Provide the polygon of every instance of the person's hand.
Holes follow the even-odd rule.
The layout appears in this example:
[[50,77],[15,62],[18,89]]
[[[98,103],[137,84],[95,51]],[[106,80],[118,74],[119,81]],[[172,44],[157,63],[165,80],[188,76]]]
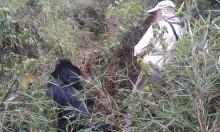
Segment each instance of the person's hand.
[[149,52],[147,48],[144,48],[140,54],[139,55],[142,59],[147,53],[148,55],[148,51]]
[[144,63],[142,58],[140,57],[137,58],[137,63],[138,65],[142,65]]

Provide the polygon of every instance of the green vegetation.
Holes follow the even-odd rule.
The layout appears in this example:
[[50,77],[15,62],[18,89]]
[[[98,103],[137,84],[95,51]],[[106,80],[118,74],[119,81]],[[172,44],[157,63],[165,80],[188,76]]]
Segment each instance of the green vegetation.
[[91,96],[95,96],[97,100],[91,114],[85,122],[90,125],[93,122],[99,122],[104,121],[111,124],[113,131],[122,131],[124,127],[127,117],[129,104],[136,107],[134,114],[134,124],[130,129],[133,131],[147,131],[184,132],[216,132],[220,131],[220,23],[220,4],[219,0],[179,0],[178,3],[179,12],[186,34],[182,40],[177,44],[174,61],[163,74],[164,84],[159,84],[155,87],[151,82],[143,93],[134,93],[131,100],[131,90],[139,72],[140,68],[132,54],[134,45],[138,42],[153,19],[143,11],[155,5],[156,0],[146,1],[148,0],[119,0],[119,5],[113,0],[56,0],[52,1],[46,0],[2,0],[0,3],[0,131],[56,131],[56,110],[58,109],[53,102],[47,95],[47,89],[46,84],[49,77],[49,73],[53,71],[57,58],[64,57],[71,59],[73,63],[81,67],[84,75],[85,83],[85,94]]

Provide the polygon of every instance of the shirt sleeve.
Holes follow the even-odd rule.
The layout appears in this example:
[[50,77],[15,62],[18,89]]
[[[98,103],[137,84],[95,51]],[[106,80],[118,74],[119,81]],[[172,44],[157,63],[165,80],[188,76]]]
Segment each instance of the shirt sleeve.
[[144,48],[149,45],[150,41],[153,37],[153,30],[152,26],[150,26],[147,31],[138,43],[134,48],[134,56],[138,56],[142,53]]

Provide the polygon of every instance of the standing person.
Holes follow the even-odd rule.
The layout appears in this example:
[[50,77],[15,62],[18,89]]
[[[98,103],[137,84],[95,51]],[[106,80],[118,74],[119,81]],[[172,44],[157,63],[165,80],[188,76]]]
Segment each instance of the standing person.
[[[164,71],[166,67],[171,61],[173,57],[173,55],[172,51],[174,50],[176,42],[177,41],[182,37],[183,31],[180,24],[180,20],[178,16],[177,17],[176,7],[174,3],[172,1],[168,0],[164,0],[160,2],[154,7],[146,12],[152,15],[153,15],[155,23],[152,24],[136,46],[134,48],[134,56],[136,56],[141,59],[144,64],[144,66],[148,67],[147,70],[150,70],[150,77],[151,77],[154,84],[158,83],[161,79],[161,71]],[[139,75],[134,88],[132,92],[131,99],[131,101],[135,92],[136,91],[144,91],[145,88],[149,80],[148,81],[148,76],[146,72],[146,68],[142,68],[142,69]],[[128,109],[128,116],[126,121],[126,125],[124,131],[129,131],[130,127],[132,124],[132,114],[135,109],[135,108],[130,105]]]
[[[178,16],[177,17],[176,7],[174,3],[172,1],[168,0],[164,0],[164,1],[159,2],[154,8],[147,11],[147,13],[153,15],[155,23],[150,26],[147,31],[136,46],[134,48],[134,56],[140,57],[144,64],[148,65],[151,73],[151,76],[153,83],[157,83],[161,80],[161,76],[160,72],[164,70],[166,66],[170,63],[173,57],[173,53],[172,52],[175,47],[176,41],[178,41],[181,37],[183,33],[183,31],[180,25],[180,20]],[[135,85],[135,90],[142,91],[143,91],[148,81],[146,73],[147,72],[141,71],[138,77],[137,81]]]

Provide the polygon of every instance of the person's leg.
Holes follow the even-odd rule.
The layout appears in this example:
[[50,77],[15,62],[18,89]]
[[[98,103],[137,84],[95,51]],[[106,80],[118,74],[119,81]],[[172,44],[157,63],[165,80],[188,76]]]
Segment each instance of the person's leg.
[[[132,89],[131,99],[130,99],[132,103],[132,101],[135,95],[137,95],[137,92],[143,92],[146,86],[148,81],[147,77],[147,73],[143,71],[142,70],[139,74],[133,90]],[[132,119],[133,121],[133,114],[135,109],[133,105],[129,105],[128,110],[128,116],[127,114],[125,129],[124,128],[123,132],[127,132],[131,131],[131,127],[133,122]]]
[[135,90],[140,91],[144,91],[144,90],[146,86],[148,81],[147,77],[147,73],[143,71],[141,71],[139,75],[135,84],[135,86],[133,90],[134,91]]
[[156,69],[155,69],[151,71],[151,79],[153,84],[157,84],[161,82],[162,78],[161,71],[160,71]]

